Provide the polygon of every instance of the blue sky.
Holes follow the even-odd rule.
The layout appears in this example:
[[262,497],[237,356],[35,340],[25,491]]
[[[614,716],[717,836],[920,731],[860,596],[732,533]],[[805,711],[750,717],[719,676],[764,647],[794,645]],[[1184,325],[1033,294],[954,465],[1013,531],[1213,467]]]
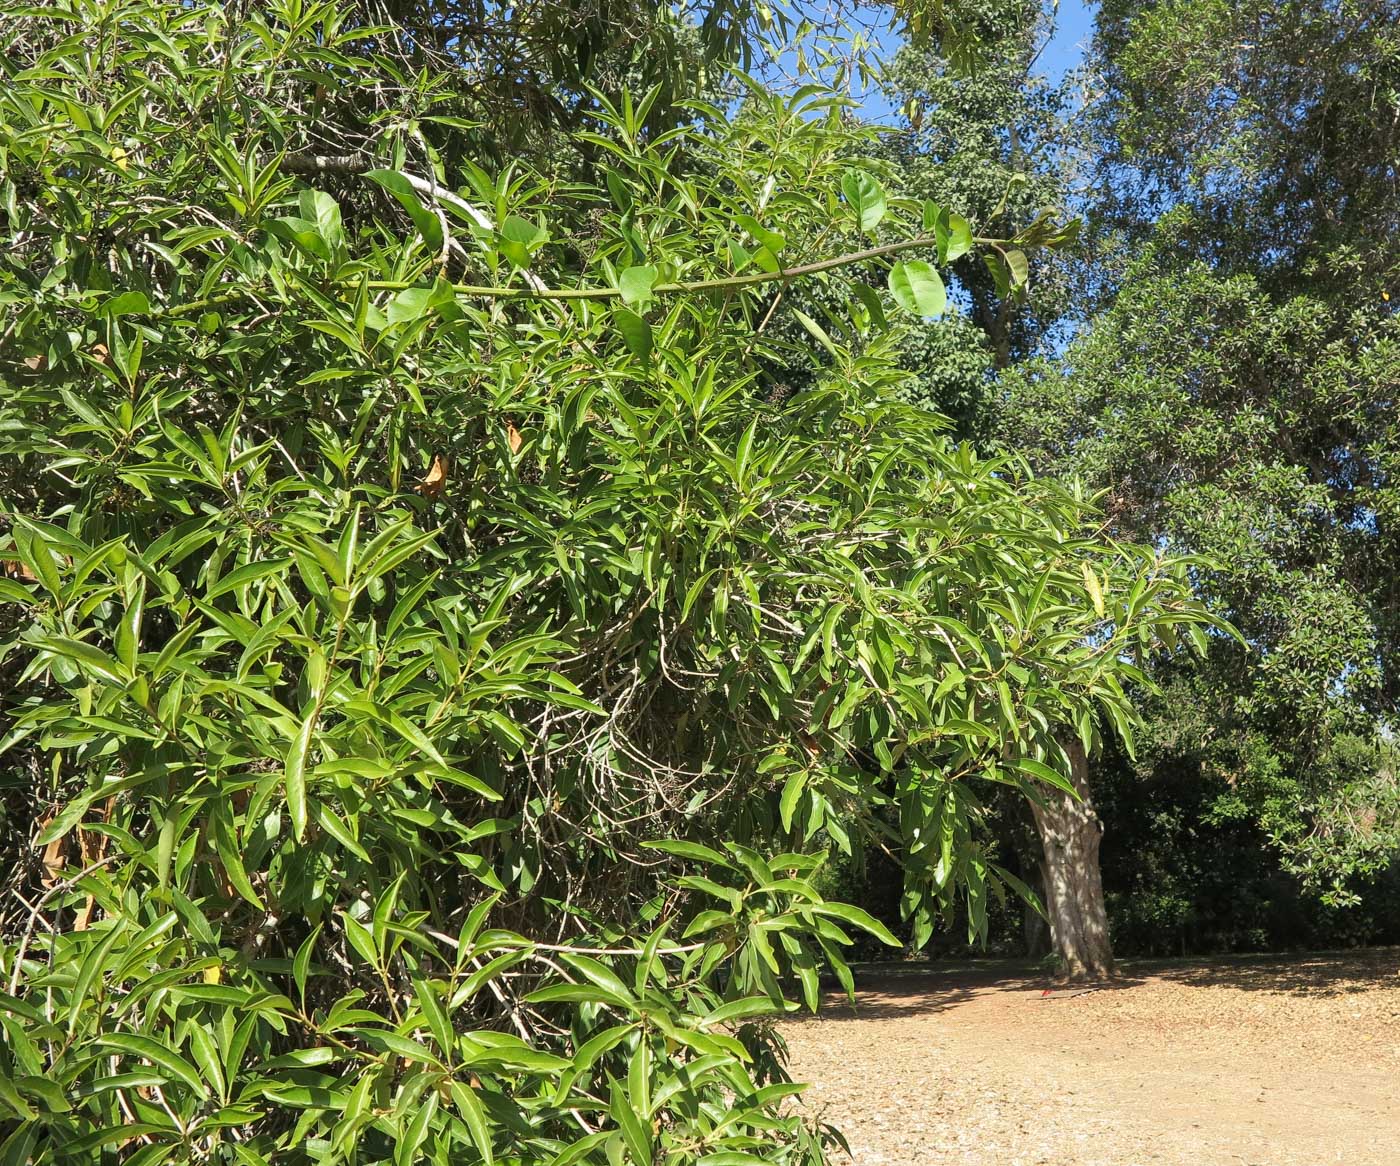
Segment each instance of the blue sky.
[[1056,82],[1081,63],[1093,33],[1094,5],[1083,0],[1061,0],[1056,16],[1055,34],[1040,58],[1038,67],[1052,82]]
[[[1054,34],[1042,53],[1036,65],[1036,71],[1055,83],[1082,63],[1093,31],[1095,0],[1060,0],[1055,15]],[[868,21],[862,21],[866,29],[875,36],[885,53],[892,55],[899,45],[899,37],[889,28],[894,18],[887,7],[868,12]],[[885,121],[894,119],[895,110],[878,89],[873,89],[863,96],[862,113],[867,121]],[[791,67],[791,57],[785,62]]]

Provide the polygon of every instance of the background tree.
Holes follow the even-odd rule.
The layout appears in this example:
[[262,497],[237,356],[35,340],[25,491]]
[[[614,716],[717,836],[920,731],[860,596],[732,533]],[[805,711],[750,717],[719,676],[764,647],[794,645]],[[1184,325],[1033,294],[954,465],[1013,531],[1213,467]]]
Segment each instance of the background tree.
[[1162,212],[1178,205],[1192,211],[1188,241],[1225,272],[1256,272],[1272,290],[1338,298],[1347,311],[1371,304],[1396,278],[1397,178],[1392,165],[1399,131],[1394,115],[1400,90],[1400,8],[1394,0],[1168,3],[1108,0],[1099,6],[1092,62],[1103,88],[1096,112],[1095,150],[1101,179],[1096,186],[1106,221],[1142,237]]
[[[962,208],[978,231],[1031,232],[1069,198],[1067,146],[1069,103],[1064,85],[1053,86],[1035,68],[1053,26],[1053,15],[1034,2],[995,0],[967,9],[982,48],[982,60],[973,74],[957,69],[946,45],[911,46],[899,53],[889,74],[889,90],[899,102],[905,128],[884,140],[902,189]],[[1002,809],[1004,839],[1014,840],[1017,865],[1039,892],[1050,912],[1050,930],[1063,970],[1075,977],[1108,975],[1113,971],[1107,918],[1098,871],[1099,824],[1093,808],[1082,751],[1071,749],[1074,792],[1036,803],[1030,832],[1011,825],[1026,807],[1017,799]],[[1039,352],[1069,315],[1066,265],[1040,249],[1028,284],[1032,261],[1018,254],[1019,289],[1010,295],[1000,266],[987,267],[978,256],[965,256],[955,267],[958,302],[967,306],[967,323],[977,329],[940,327],[941,342],[979,340],[968,352],[987,354],[977,405],[969,410],[962,395],[934,382],[924,393],[932,403],[945,395],[979,440],[990,443],[995,430],[994,375]]]
[[[1101,7],[1092,64],[1104,87],[1092,119],[1098,174],[1092,245],[1113,258],[1081,292],[1095,319],[1060,360],[1026,367],[1007,379],[1003,437],[1048,472],[1075,476],[1106,492],[1110,531],[1206,557],[1196,579],[1200,594],[1241,629],[1249,647],[1216,639],[1204,664],[1162,673],[1170,687],[1149,733],[1159,752],[1149,768],[1216,781],[1222,813],[1246,813],[1282,852],[1284,865],[1340,902],[1354,897],[1347,880],[1372,875],[1395,854],[1395,781],[1386,741],[1395,703],[1394,393],[1400,359],[1391,293],[1397,274],[1393,147],[1398,110],[1394,3],[1196,5],[1111,3]],[[1207,716],[1182,718],[1181,708],[1194,701]]]
[[[1049,210],[1061,219],[1068,193],[1064,148],[1069,110],[1066,92],[1037,71],[1038,60],[1053,27],[1053,18],[1037,0],[983,0],[963,7],[963,19],[977,34],[980,57],[975,72],[960,69],[954,47],[940,41],[904,47],[895,57],[886,76],[886,90],[899,107],[901,130],[884,136],[885,152],[897,170],[901,190],[959,210],[979,233],[1014,238]],[[1036,353],[1043,338],[1066,314],[1065,272],[1052,251],[1040,250],[1023,266],[1034,278],[1021,280],[1022,294],[1010,297],[997,269],[988,267],[980,255],[966,254],[953,268],[961,304],[984,335],[998,370]]]

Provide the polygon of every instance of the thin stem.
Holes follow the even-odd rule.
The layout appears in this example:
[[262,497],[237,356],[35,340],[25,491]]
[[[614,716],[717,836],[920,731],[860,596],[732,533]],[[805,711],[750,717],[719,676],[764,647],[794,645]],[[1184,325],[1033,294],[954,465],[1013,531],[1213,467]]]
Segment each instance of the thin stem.
[[[775,271],[693,281],[661,283],[652,288],[652,295],[681,294],[755,286],[776,282],[783,282],[907,251],[937,245],[936,237],[921,236]],[[552,301],[621,299],[622,291],[616,287],[552,288],[542,286],[504,287],[455,283],[449,285],[456,294],[466,297],[505,300],[547,300]],[[221,293],[220,295],[178,306],[161,314],[168,316],[185,315],[237,297],[237,293]],[[370,280],[366,286],[376,290],[401,290],[420,285],[416,281],[394,280]],[[973,243],[1000,248],[1001,239],[974,237]]]
[[[798,278],[910,250],[936,245],[937,240],[930,236],[921,236],[775,271],[694,281],[659,283],[652,288],[652,295],[687,293],[753,286]],[[569,289],[538,287],[503,288],[483,285],[451,284],[452,289],[460,295],[485,298],[514,299],[601,300],[621,298],[622,293],[618,287],[592,287]],[[368,281],[368,288],[380,290],[406,289],[417,285],[408,281],[373,281]],[[977,237],[973,243],[996,246],[1001,240]]]

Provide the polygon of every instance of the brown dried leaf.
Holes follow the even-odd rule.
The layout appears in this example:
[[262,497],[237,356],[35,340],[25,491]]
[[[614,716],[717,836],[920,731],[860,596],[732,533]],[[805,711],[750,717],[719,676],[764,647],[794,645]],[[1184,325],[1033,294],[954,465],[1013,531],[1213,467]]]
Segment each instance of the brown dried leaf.
[[72,926],[72,931],[85,931],[90,925],[95,906],[95,898],[89,895],[86,899],[84,904],[75,917]]
[[[61,881],[62,872],[67,865],[67,847],[68,835],[50,841],[44,849],[41,858],[41,862],[44,872],[41,876],[42,885],[47,889],[52,887]],[[54,820],[56,814],[48,814],[37,823],[36,836],[42,834]]]
[[[85,829],[80,824],[78,831],[82,864],[85,867],[102,860],[106,855],[109,839],[107,835],[98,831]],[[109,822],[115,799],[114,796],[109,798],[98,807],[95,816],[97,822]]]
[[415,486],[415,491],[424,497],[431,499],[435,499],[440,496],[444,489],[448,479],[449,464],[445,456],[440,453],[435,453],[431,466],[425,478]]

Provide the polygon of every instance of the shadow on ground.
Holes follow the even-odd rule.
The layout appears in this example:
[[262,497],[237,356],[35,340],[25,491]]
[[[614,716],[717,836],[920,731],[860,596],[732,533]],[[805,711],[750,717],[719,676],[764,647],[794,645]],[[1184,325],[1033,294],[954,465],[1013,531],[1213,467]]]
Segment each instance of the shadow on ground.
[[1381,987],[1395,987],[1400,969],[1400,948],[1391,947],[1320,953],[1301,953],[1294,955],[1223,956],[1204,961],[1132,961],[1125,966],[1131,975],[1148,975],[1194,987],[1219,987],[1293,995],[1333,996],[1364,992]]
[[[989,993],[1020,992],[1038,1000],[1047,989],[1051,991],[1050,1001],[1070,996],[1085,988],[1058,984],[1038,963],[1021,961],[978,961],[946,965],[913,962],[896,965],[865,965],[855,968],[856,1003],[852,1004],[837,992],[826,997],[820,1015],[825,1021],[863,1020],[937,1014]],[[1093,985],[1093,991],[1118,991],[1143,983],[1143,977],[1131,970],[1110,983]]]
[[[1396,986],[1400,970],[1400,947],[1339,952],[1207,957],[1188,960],[1123,960],[1117,980],[1092,986],[1093,992],[1114,992],[1135,988],[1151,980],[1163,980],[1188,986],[1323,997],[1365,992],[1376,988]],[[989,993],[1021,992],[1051,1004],[1083,994],[1084,988],[1058,983],[1044,967],[1033,961],[976,960],[941,963],[921,962],[857,965],[854,969],[857,1001],[851,1005],[839,991],[827,994],[820,1015],[825,1022],[937,1014]]]

